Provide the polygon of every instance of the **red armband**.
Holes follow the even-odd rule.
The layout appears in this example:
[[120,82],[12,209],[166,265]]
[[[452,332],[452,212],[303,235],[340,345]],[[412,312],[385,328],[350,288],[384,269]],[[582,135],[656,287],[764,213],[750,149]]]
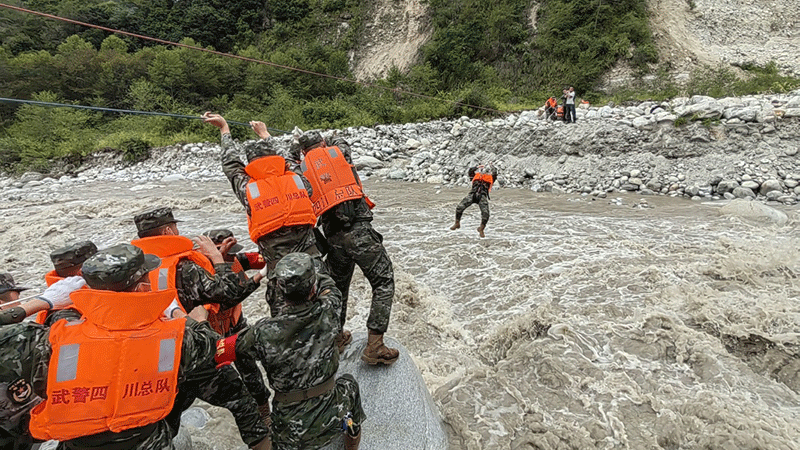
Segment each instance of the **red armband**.
[[218,340],[216,344],[216,352],[214,358],[217,370],[224,365],[228,365],[236,360],[236,352],[235,350],[238,334],[235,334],[230,337]]
[[265,261],[261,254],[257,252],[249,252],[245,254],[249,263],[250,269],[261,270],[265,265]]

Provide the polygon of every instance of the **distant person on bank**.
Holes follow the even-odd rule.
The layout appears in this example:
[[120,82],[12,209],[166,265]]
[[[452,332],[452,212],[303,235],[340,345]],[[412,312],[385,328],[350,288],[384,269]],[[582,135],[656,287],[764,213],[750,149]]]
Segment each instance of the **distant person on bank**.
[[565,121],[568,123],[576,123],[576,118],[575,95],[574,87],[570,87],[565,93],[566,100],[565,101]]

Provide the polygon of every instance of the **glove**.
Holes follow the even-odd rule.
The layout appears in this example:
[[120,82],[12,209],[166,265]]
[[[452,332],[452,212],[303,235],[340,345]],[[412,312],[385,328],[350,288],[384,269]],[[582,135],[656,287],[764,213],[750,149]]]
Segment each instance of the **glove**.
[[173,300],[170,304],[164,311],[164,316],[165,316],[169,319],[173,318],[173,313],[177,310],[182,310],[180,305],[177,300],[178,299],[173,299]]
[[68,277],[55,283],[49,287],[41,294],[35,298],[43,301],[49,304],[51,309],[63,308],[73,304],[69,296],[72,293],[87,284],[81,276],[74,276],[72,277]]
[[267,278],[267,274],[268,272],[266,264],[259,272],[262,276],[262,280],[263,279]]

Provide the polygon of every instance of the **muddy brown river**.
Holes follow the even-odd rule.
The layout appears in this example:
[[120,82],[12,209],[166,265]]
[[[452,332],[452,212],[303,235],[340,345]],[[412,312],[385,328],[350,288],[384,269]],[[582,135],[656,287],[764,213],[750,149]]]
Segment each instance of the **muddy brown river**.
[[[397,289],[388,333],[409,349],[439,408],[454,449],[800,449],[800,301],[798,207],[780,207],[791,217],[787,226],[766,226],[719,214],[724,202],[706,203],[674,198],[611,194],[606,199],[496,188],[492,191],[491,216],[484,240],[478,237],[479,210],[475,205],[466,210],[460,230],[450,232],[455,206],[469,189],[368,179],[364,189],[376,203],[374,227],[381,233],[394,264]],[[101,248],[134,239],[133,214],[158,206],[173,206],[182,234],[192,236],[210,228],[230,227],[248,250],[256,247],[247,238],[245,213],[226,183],[181,181],[174,183],[86,183],[53,190],[43,186],[23,200],[0,199],[0,245],[3,271],[12,272],[19,283],[42,289],[44,272],[50,270],[49,251],[66,244],[90,238]],[[371,290],[357,269],[348,310],[347,328],[364,331]],[[213,442],[225,449],[238,438],[232,421],[216,408],[209,408],[215,418]],[[245,303],[245,314],[253,320],[268,314],[260,290]]]

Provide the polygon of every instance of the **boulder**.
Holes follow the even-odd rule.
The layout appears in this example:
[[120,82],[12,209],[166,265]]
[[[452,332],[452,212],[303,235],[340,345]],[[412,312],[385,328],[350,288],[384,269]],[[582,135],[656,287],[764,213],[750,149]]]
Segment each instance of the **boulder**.
[[788,221],[788,217],[786,213],[758,202],[741,199],[732,200],[728,205],[723,206],[720,210],[720,214],[738,217],[752,222],[766,224],[775,224],[780,226],[785,225]]
[[385,163],[377,158],[370,156],[361,156],[353,159],[353,163],[358,171],[366,168],[376,169],[385,167]]
[[[401,450],[446,450],[448,446],[446,433],[437,408],[420,373],[408,352],[400,343],[389,337],[384,338],[385,345],[399,349],[400,358],[391,366],[371,366],[363,362],[360,357],[366,345],[367,337],[366,332],[353,333],[353,341],[340,356],[340,364],[337,376],[347,373],[352,374],[359,383],[362,405],[367,418],[362,427],[361,449]],[[344,448],[343,437],[338,437],[320,450],[340,450]]]
[[749,188],[740,186],[733,189],[732,193],[736,198],[740,199],[751,198],[749,199],[755,198],[755,193]]

